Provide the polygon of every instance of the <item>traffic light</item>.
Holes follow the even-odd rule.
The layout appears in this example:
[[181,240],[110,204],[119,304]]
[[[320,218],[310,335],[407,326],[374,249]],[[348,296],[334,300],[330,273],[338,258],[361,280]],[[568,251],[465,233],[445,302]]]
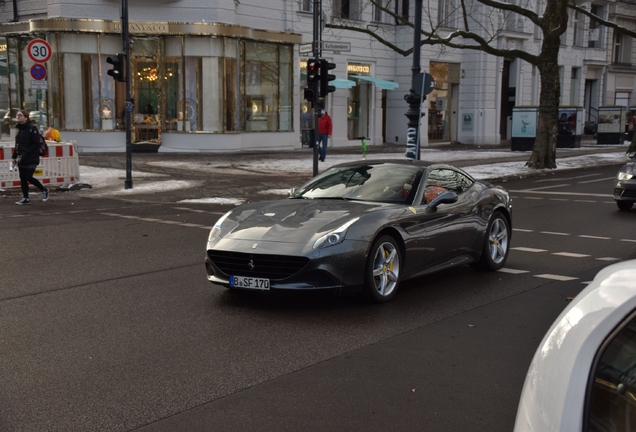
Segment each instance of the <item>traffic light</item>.
[[324,59],[321,59],[320,64],[320,97],[324,98],[330,93],[335,91],[335,86],[328,84],[332,81],[336,79],[336,76],[328,73],[328,72],[336,67],[335,63],[331,63]]
[[304,90],[304,99],[313,104],[317,101],[318,85],[320,77],[319,75],[320,63],[315,60],[308,60],[307,65],[307,86]]
[[120,53],[115,56],[110,56],[106,58],[107,63],[112,64],[114,68],[108,70],[107,74],[113,77],[116,81],[123,82],[126,80],[124,75],[126,58],[125,54]]

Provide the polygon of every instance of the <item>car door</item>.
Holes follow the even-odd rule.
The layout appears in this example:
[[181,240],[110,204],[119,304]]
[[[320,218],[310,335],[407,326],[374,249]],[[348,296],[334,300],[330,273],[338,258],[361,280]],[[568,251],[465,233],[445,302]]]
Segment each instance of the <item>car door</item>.
[[[424,193],[420,206],[414,206],[414,216],[410,218],[410,224],[405,228],[412,239],[411,246],[417,245],[417,250],[407,264],[406,272],[418,273],[451,265],[467,260],[477,230],[475,207],[475,197],[471,191],[474,182],[463,174],[449,167],[438,167],[430,170],[424,185]],[[428,205],[437,194],[450,191],[457,193],[457,202],[439,205],[434,209]]]

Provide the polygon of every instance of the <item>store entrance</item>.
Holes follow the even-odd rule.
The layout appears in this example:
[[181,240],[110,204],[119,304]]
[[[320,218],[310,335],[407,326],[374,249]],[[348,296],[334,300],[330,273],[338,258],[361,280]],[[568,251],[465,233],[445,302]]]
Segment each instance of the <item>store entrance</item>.
[[133,110],[132,123],[133,128],[132,141],[134,151],[147,152],[156,152],[161,144],[161,127],[163,115],[161,92],[161,82],[160,78],[163,74],[159,61],[160,39],[135,38],[133,45],[133,52],[131,56],[131,76],[132,94],[135,101]]

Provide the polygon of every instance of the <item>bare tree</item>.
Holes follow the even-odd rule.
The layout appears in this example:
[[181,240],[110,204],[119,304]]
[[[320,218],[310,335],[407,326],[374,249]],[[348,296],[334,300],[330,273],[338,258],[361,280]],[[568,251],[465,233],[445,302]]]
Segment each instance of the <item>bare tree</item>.
[[[601,24],[629,36],[636,37],[636,33],[613,22],[594,15],[587,9],[578,5],[572,0],[534,0],[540,2],[536,13],[531,7],[537,3],[526,0],[510,0],[510,3],[494,0],[428,0],[423,16],[421,45],[436,45],[449,48],[477,50],[496,56],[523,60],[537,67],[540,74],[540,92],[536,140],[527,166],[538,169],[556,168],[556,148],[558,128],[558,110],[560,102],[559,55],[562,35],[566,32],[568,21],[568,8],[574,9]],[[528,22],[541,30],[541,43],[537,53],[531,53],[524,49],[511,49],[499,47],[499,40],[503,32]],[[405,57],[412,53],[413,47],[404,49],[391,42],[386,32],[391,31],[372,23],[336,21],[326,24],[328,28],[365,33]],[[381,10],[403,25],[414,26],[403,14],[397,12],[392,0],[368,0],[374,9]]]

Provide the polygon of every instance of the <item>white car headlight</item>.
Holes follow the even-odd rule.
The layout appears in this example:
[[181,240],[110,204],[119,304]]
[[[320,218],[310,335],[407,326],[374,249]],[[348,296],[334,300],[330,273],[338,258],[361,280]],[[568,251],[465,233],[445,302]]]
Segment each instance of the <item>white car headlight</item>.
[[345,239],[345,235],[348,228],[355,222],[360,218],[356,218],[351,220],[334,230],[324,235],[317,239],[313,246],[313,249],[317,249],[322,248],[333,246],[340,243]]
[[222,231],[222,224],[227,217],[232,213],[232,210],[230,210],[220,218],[218,220],[215,224],[209,235],[208,242],[212,241],[221,235]]
[[624,172],[619,172],[618,175],[618,180],[629,180],[633,178],[634,176],[631,174]]

